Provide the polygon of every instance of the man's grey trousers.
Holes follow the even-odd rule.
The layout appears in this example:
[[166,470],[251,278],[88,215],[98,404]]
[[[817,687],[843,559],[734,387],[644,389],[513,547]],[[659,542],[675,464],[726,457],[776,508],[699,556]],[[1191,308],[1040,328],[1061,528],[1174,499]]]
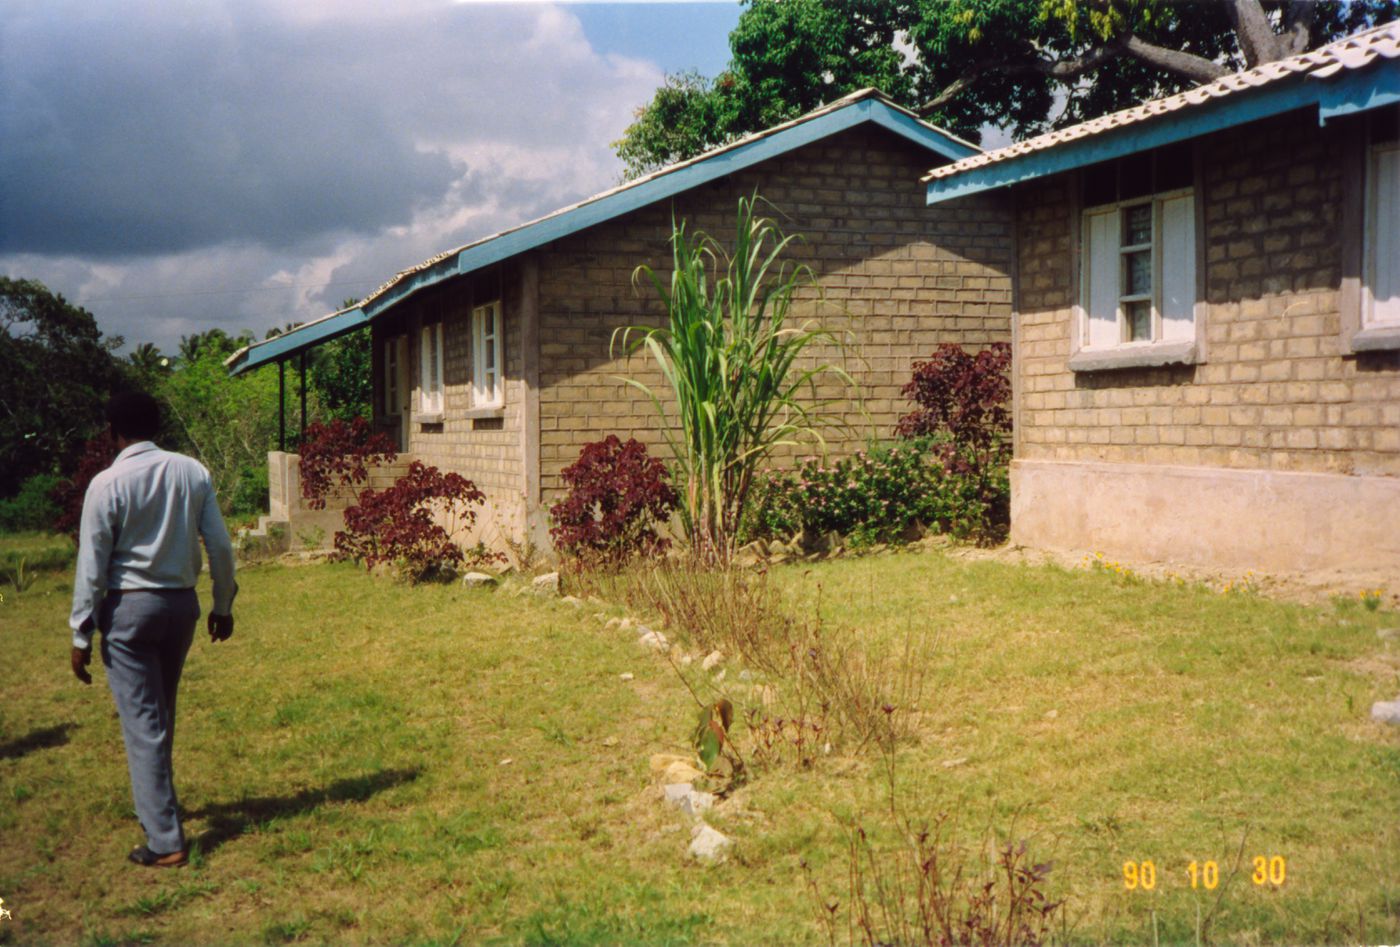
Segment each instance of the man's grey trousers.
[[148,838],[148,849],[161,855],[185,849],[173,779],[172,759],[177,688],[200,610],[195,591],[185,590],[112,591],[103,602],[98,628],[102,631],[101,654],[122,727],[136,812]]

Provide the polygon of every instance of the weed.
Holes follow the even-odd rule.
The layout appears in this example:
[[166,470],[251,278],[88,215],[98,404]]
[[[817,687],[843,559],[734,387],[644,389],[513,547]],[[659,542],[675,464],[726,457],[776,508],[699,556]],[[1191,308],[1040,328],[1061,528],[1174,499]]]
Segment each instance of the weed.
[[1363,590],[1358,596],[1363,606],[1367,611],[1376,612],[1382,603],[1384,593],[1382,589],[1373,589],[1371,590]]

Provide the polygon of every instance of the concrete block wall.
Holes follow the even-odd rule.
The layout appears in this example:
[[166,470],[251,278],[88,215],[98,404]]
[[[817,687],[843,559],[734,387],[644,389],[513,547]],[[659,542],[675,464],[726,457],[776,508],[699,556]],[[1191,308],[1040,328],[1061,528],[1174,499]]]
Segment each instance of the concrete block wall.
[[1342,208],[1348,152],[1355,142],[1337,123],[1319,129],[1315,115],[1296,113],[1213,135],[1201,141],[1205,258],[1205,363],[1190,367],[1127,370],[1077,375],[1068,369],[1078,261],[1073,243],[1075,176],[1059,174],[1018,192],[1019,296],[1017,338],[1020,362],[1019,459],[1177,465],[1400,477],[1400,354],[1342,355],[1340,303],[1344,241]]
[[671,214],[731,245],[738,198],[758,192],[774,206],[763,208],[789,234],[802,234],[790,257],[813,268],[820,288],[804,293],[792,316],[794,325],[813,319],[849,341],[844,350],[814,350],[811,361],[839,361],[858,382],[853,390],[831,378],[818,387],[816,400],[836,400],[835,411],[847,427],[826,429],[826,436],[836,451],[850,451],[870,437],[889,438],[898,419],[911,408],[898,392],[910,378],[912,361],[928,356],[941,341],[957,342],[973,349],[1009,337],[1011,302],[1011,218],[1003,197],[992,195],[926,208],[920,177],[931,164],[930,154],[881,129],[863,126],[691,191],[668,204],[649,207],[556,242],[538,251],[540,312],[540,463],[546,507],[561,491],[560,471],[576,459],[582,445],[611,433],[637,437],[666,457],[656,411],[646,396],[619,379],[632,376],[660,393],[664,385],[648,355],[624,356],[616,330],[635,325],[662,325],[665,316],[654,289],[645,281],[633,287],[633,271],[642,262],[656,268],[664,284],[669,278]]

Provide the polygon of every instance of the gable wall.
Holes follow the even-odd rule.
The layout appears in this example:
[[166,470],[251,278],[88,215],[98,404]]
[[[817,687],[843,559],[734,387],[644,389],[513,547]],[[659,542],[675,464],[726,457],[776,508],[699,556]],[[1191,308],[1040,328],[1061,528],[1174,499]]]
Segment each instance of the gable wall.
[[[840,361],[859,383],[854,394],[833,378],[821,385],[818,400],[834,399],[848,430],[827,429],[826,436],[837,450],[850,451],[872,436],[888,439],[898,418],[910,409],[899,390],[910,378],[912,361],[929,355],[940,341],[954,341],[974,349],[1010,337],[1010,216],[1001,196],[986,196],[928,208],[919,178],[929,165],[929,153],[875,127],[856,128],[682,195],[674,203],[676,216],[731,245],[737,199],[756,190],[776,207],[767,209],[786,233],[805,235],[790,256],[811,265],[819,277],[824,303],[812,292],[805,293],[796,322],[815,317],[826,327],[852,339],[844,353],[826,350],[820,358]],[[667,457],[654,407],[646,396],[618,378],[634,377],[659,392],[663,382],[647,356],[610,356],[614,330],[632,325],[660,325],[664,314],[649,283],[633,289],[632,272],[641,262],[664,269],[670,260],[671,203],[642,209],[537,250],[540,275],[540,375],[541,473],[546,507],[559,496],[561,470],[576,460],[582,445],[611,433],[643,439],[660,456]]]

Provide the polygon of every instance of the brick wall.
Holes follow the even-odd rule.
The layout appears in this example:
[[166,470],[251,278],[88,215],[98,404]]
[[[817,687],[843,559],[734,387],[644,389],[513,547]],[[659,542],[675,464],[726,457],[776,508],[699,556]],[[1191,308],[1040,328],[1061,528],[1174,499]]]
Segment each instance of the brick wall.
[[[776,207],[767,209],[787,233],[805,235],[791,255],[815,269],[821,292],[806,292],[795,315],[797,323],[812,318],[851,341],[845,350],[813,353],[822,360],[839,360],[859,384],[852,391],[832,378],[821,385],[816,398],[837,400],[836,412],[849,427],[825,431],[837,450],[848,450],[872,436],[888,438],[897,419],[910,408],[898,392],[911,374],[911,363],[945,340],[975,348],[1010,336],[1010,219],[1001,197],[989,196],[926,208],[920,177],[932,163],[929,153],[884,130],[867,126],[840,134],[682,195],[673,203],[676,216],[730,244],[737,200],[757,190]],[[575,460],[583,444],[611,433],[638,436],[665,456],[656,411],[646,396],[617,379],[635,377],[659,392],[663,382],[647,357],[609,352],[615,330],[632,325],[660,325],[664,315],[650,284],[633,289],[632,270],[643,262],[663,270],[668,264],[672,205],[668,201],[566,238],[537,251],[540,270],[540,406],[542,483],[546,506],[558,494],[560,470]]]
[[1075,176],[1060,174],[1018,192],[1019,304],[1016,346],[1020,357],[1019,457],[1028,460],[1099,461],[1400,476],[1400,358],[1393,354],[1341,356],[1342,198],[1349,136],[1335,124],[1319,130],[1315,116],[1297,113],[1217,134],[1201,141],[1205,255],[1205,363],[1196,366],[1074,374],[1067,367],[1078,261],[1074,251]]

